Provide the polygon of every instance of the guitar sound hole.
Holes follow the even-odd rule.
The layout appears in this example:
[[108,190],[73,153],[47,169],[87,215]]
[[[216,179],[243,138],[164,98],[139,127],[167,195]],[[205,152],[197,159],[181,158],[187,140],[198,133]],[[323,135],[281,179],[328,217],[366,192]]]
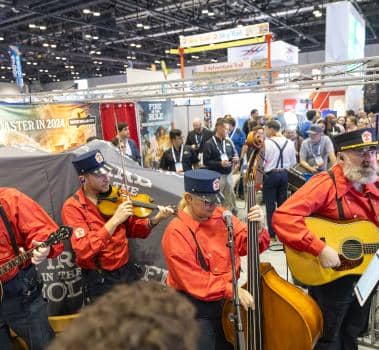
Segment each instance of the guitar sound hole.
[[347,258],[353,260],[359,259],[362,255],[363,253],[362,249],[362,244],[357,240],[352,240],[352,239],[344,242],[342,246],[342,254]]

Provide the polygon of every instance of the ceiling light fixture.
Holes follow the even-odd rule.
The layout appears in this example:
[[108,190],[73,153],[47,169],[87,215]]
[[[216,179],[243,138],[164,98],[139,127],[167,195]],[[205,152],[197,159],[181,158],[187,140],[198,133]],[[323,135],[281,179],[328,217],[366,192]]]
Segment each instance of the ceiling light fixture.
[[141,48],[143,46],[140,44],[136,44],[136,48]]
[[201,13],[204,14],[208,14],[209,10],[208,12],[208,9],[204,8],[205,9],[202,9]]
[[0,41],[3,41],[4,39],[4,37],[0,36]]
[[83,13],[85,14],[89,14],[92,12],[88,9],[83,9]]
[[165,53],[168,54],[170,53],[170,50],[165,50]]
[[51,48],[56,48],[57,47],[56,44],[51,44]]
[[93,36],[93,37],[94,40],[98,40],[100,38],[97,36]]
[[101,55],[101,51],[96,51],[97,56],[98,55]]
[[90,34],[86,34],[85,37],[85,38],[90,39],[91,37],[91,35]]
[[92,12],[93,16],[97,17],[101,15],[101,13],[99,12],[93,12],[93,14]]
[[36,25],[34,24],[29,24],[29,26],[28,24],[29,28],[36,28]]
[[317,4],[315,7],[314,5],[313,15],[317,18],[322,17],[322,13],[321,9]]
[[149,30],[151,28],[150,25],[145,25],[142,27],[146,30]]
[[211,17],[215,15],[215,13],[213,11],[209,10],[208,12],[208,16]]
[[43,43],[42,46],[45,47],[49,47],[49,44],[47,43]]
[[142,28],[143,26],[143,24],[142,23],[138,23],[136,24],[137,28]]
[[40,26],[39,29],[41,30],[45,30],[48,28],[45,26]]
[[130,45],[131,47],[135,47],[137,45],[135,43],[131,43]]

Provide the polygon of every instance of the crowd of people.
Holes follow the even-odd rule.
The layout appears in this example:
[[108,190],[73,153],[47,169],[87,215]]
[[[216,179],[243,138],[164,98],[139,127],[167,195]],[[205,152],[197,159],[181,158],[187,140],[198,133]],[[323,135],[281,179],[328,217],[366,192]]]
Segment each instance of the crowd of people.
[[[235,119],[230,115],[217,119],[213,133],[202,126],[199,120],[194,121],[194,130],[190,131],[185,142],[181,130],[174,129],[170,131],[171,148],[165,151],[160,162],[162,169],[183,173],[184,191],[176,212],[170,207],[158,206],[158,212],[145,220],[133,215],[133,204],[127,193],[114,214],[105,217],[97,207],[99,196],[110,191],[109,168],[100,150],[93,150],[76,157],[73,162],[81,187],[63,203],[62,222],[73,229],[71,241],[76,263],[82,270],[86,306],[80,318],[57,340],[50,345],[50,350],[77,349],[99,349],[103,346],[118,349],[171,349],[173,345],[177,349],[219,350],[234,348],[226,339],[222,330],[221,315],[224,302],[233,298],[231,259],[227,245],[228,231],[224,216],[228,209],[235,212],[235,197],[244,195],[242,174],[244,160],[254,152],[263,158],[263,196],[266,209],[267,229],[262,208],[256,205],[248,209],[247,220],[256,222],[259,236],[258,253],[264,251],[276,237],[289,246],[317,257],[324,268],[341,266],[339,253],[311,232],[304,219],[312,214],[335,220],[355,219],[368,220],[379,226],[379,183],[377,179],[377,134],[370,116],[366,117],[370,124],[355,123],[349,113],[343,126],[335,116],[327,116],[321,124],[317,111],[308,111],[306,121],[298,126],[297,130],[288,129],[274,118],[266,120],[254,110],[242,129],[238,128]],[[1,277],[0,340],[2,349],[11,350],[10,328],[25,340],[30,350],[43,350],[55,336],[48,322],[47,306],[41,295],[41,282],[34,266],[47,259],[58,256],[64,250],[61,242],[49,248],[40,244],[58,227],[36,202],[15,189],[1,188],[0,193],[0,265],[4,264],[25,250],[33,249],[32,260],[25,259],[20,267],[14,266]],[[324,324],[323,334],[316,346],[316,350],[356,350],[358,337],[366,327],[370,302],[361,309],[352,293],[358,277],[349,275],[329,283],[309,288],[309,293],[317,302],[323,314]],[[155,283],[131,285],[138,279],[137,267],[130,262],[128,238],[146,238],[163,219],[171,219],[163,235],[161,248],[167,265],[167,289]],[[247,254],[248,226],[235,215],[230,219],[234,229],[236,274],[241,274],[240,257]],[[314,176],[297,192],[288,198],[288,169],[298,164]],[[138,161],[139,153],[130,138],[128,125],[122,124],[113,143]],[[243,309],[255,308],[254,297],[245,288],[237,288]]]

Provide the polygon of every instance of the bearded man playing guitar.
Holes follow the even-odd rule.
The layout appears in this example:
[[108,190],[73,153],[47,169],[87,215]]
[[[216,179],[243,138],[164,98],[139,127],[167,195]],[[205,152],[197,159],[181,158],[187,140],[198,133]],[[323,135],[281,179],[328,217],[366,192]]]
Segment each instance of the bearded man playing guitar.
[[[2,297],[0,305],[0,349],[5,350],[11,350],[11,345],[8,327],[12,328],[18,335],[24,339],[30,350],[42,350],[54,338],[54,333],[48,322],[48,314],[47,303],[42,297],[41,291],[42,287],[42,281],[37,274],[35,266],[48,258],[57,257],[63,250],[62,242],[51,247],[37,247],[48,238],[50,234],[57,230],[58,226],[36,202],[21,192],[13,188],[0,188],[0,268],[2,272],[0,276],[0,293]],[[24,255],[23,251],[32,249],[36,248],[24,261],[22,265],[13,264],[10,268],[2,268],[11,260]],[[32,259],[28,258],[32,253]]]
[[[273,227],[279,238],[283,243],[292,249],[307,253],[312,258],[317,260],[324,271],[328,270],[332,272],[343,268],[346,253],[343,249],[333,248],[328,244],[328,239],[324,239],[321,235],[317,236],[307,225],[307,217],[316,216],[334,220],[364,220],[374,227],[375,233],[379,232],[379,184],[377,174],[377,136],[374,129],[366,128],[339,135],[333,139],[338,156],[338,163],[328,171],[323,172],[314,176],[281,206],[277,210],[273,217]],[[327,283],[314,283],[309,289],[310,294],[318,303],[323,313],[324,321],[324,333],[314,349],[321,350],[349,350],[358,349],[357,338],[366,329],[370,305],[370,301],[360,308],[354,293],[354,286],[360,275],[352,273],[346,274]],[[364,238],[364,229],[354,234],[359,238]],[[333,235],[333,232],[325,232],[325,235],[329,234]],[[376,242],[379,241],[378,233]]]

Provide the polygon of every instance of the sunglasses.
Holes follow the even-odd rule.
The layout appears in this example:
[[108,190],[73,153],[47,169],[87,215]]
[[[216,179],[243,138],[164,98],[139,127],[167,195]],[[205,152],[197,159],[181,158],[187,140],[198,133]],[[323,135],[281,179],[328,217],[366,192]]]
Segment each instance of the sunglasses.
[[210,207],[218,205],[215,203],[213,203],[208,200],[198,196],[194,195],[192,196],[198,199],[198,200],[202,202],[205,207]]

